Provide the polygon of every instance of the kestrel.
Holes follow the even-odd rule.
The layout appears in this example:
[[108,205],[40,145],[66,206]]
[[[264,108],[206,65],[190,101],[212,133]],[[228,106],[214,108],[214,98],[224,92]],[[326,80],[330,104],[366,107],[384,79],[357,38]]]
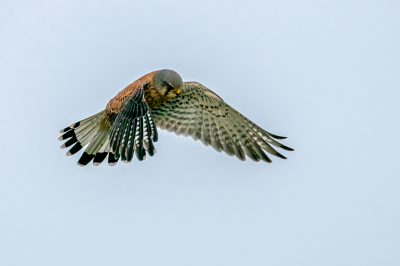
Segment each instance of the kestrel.
[[233,108],[214,92],[197,82],[183,82],[179,74],[171,70],[164,69],[149,73],[129,85],[110,100],[104,110],[61,130],[59,140],[67,140],[60,148],[73,147],[67,152],[67,156],[73,155],[87,145],[87,147],[78,162],[79,166],[86,166],[92,159],[95,166],[101,164],[108,155],[108,164],[113,167],[121,157],[122,162],[131,162],[134,154],[139,161],[145,160],[147,154],[153,156],[156,152],[154,144],[158,139],[157,128],[164,129],[177,135],[190,136],[195,140],[200,140],[205,146],[211,146],[218,152],[224,151],[229,156],[234,156],[243,161],[248,157],[255,161],[272,162],[264,151],[281,158],[287,159],[275,150],[272,145],[290,151],[294,150],[274,140],[286,138],[269,133],[258,126]]

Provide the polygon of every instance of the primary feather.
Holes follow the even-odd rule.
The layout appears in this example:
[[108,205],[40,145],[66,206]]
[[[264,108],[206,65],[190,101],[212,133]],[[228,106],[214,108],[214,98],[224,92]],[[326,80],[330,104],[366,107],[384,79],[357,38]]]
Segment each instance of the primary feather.
[[270,133],[262,129],[222,100],[222,98],[201,84],[196,82],[184,82],[182,92],[176,97],[152,109],[157,126],[170,132],[174,132],[178,135],[190,136],[195,140],[200,140],[205,146],[211,146],[217,151],[222,151],[231,156],[235,155],[239,160],[245,160],[245,156],[255,161],[260,161],[271,162],[270,158],[266,155],[264,151],[281,158],[286,159],[285,157],[272,148],[270,144],[288,150],[294,150],[272,139],[281,139],[285,138]]
[[98,113],[61,130],[62,135],[58,140],[67,140],[60,148],[66,148],[72,146],[66,155],[73,155],[83,148],[86,147],[77,164],[83,166],[92,161],[95,166],[99,165],[108,157],[108,164],[114,166],[120,158],[125,162],[131,162],[135,154],[139,161],[144,160],[147,154],[153,156],[156,152],[154,144],[158,139],[157,127],[182,136],[190,136],[195,140],[200,140],[205,146],[210,146],[217,151],[244,160],[248,157],[255,161],[272,162],[266,153],[285,159],[287,158],[275,150],[272,146],[292,151],[292,149],[280,143],[276,139],[286,138],[269,133],[257,125],[223,101],[221,97],[209,89],[197,82],[182,82],[181,78],[174,70],[160,70],[148,74],[132,83],[110,100],[105,110]]

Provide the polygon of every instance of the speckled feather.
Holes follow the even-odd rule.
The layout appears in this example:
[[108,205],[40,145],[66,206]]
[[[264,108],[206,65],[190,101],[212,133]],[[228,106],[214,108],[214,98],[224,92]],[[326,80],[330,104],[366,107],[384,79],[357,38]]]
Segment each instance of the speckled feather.
[[242,161],[248,157],[255,161],[272,162],[265,152],[286,159],[283,155],[277,152],[272,146],[278,147],[286,150],[294,150],[274,140],[286,138],[269,133],[261,128],[223,101],[218,95],[199,83],[195,82],[187,82],[183,83],[181,78],[176,72],[169,70],[161,70],[149,73],[129,85],[108,102],[105,110],[61,130],[62,135],[58,140],[67,140],[60,148],[66,148],[72,146],[66,155],[72,155],[87,146],[77,164],[85,167],[91,160],[95,166],[102,163],[108,155],[108,165],[114,166],[120,158],[125,162],[130,162],[135,154],[138,160],[146,159],[146,154],[153,156],[156,152],[154,144],[158,139],[157,127],[179,135],[190,136],[195,140],[200,140],[204,145],[213,147],[218,152],[224,152],[230,156],[235,156]]
[[135,152],[138,159],[142,160],[146,158],[146,151],[152,157],[156,152],[153,141],[157,141],[158,135],[156,126],[146,99],[146,97],[152,106],[157,106],[171,97],[161,95],[155,88],[153,82],[153,77],[157,70],[146,75],[129,85],[110,100],[105,109],[97,114],[74,124],[60,131],[60,133],[64,133],[58,140],[70,139],[60,147],[65,148],[75,144],[68,152],[67,155],[72,155],[76,153],[85,146],[88,145],[78,162],[78,165],[85,166],[93,159],[94,165],[97,166],[109,155],[109,165],[114,166],[121,156],[123,162],[130,162]]
[[270,146],[272,145],[287,150],[293,150],[277,141],[272,138],[280,139],[285,138],[270,133],[262,129],[222,100],[222,98],[201,84],[196,82],[184,82],[182,92],[176,97],[152,109],[157,126],[170,132],[174,132],[178,135],[190,136],[195,140],[200,140],[205,146],[211,146],[218,151],[223,151],[230,156],[234,155],[241,160],[245,160],[245,155],[255,161],[260,161],[271,162],[264,151],[281,158],[286,158]]

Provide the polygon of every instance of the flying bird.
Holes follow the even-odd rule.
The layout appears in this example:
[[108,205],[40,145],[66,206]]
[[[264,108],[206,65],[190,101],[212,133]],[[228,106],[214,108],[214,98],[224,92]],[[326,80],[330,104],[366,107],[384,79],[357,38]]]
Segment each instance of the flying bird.
[[140,162],[146,158],[146,154],[153,156],[156,152],[154,144],[158,139],[158,128],[173,132],[177,135],[190,136],[195,140],[200,140],[204,145],[212,147],[219,152],[223,151],[230,156],[234,156],[243,161],[248,157],[255,161],[271,162],[265,151],[280,158],[287,159],[275,150],[272,145],[290,151],[294,150],[274,140],[287,138],[272,134],[264,130],[226,103],[220,96],[198,82],[183,82],[181,76],[173,70],[165,69],[149,73],[129,85],[109,101],[105,109],[94,115],[73,124],[61,130],[59,140],[67,140],[60,148],[66,148],[72,146],[67,153],[67,156],[73,155],[87,145],[77,164],[83,167],[93,160],[93,164],[96,166],[102,163],[108,155],[108,164],[113,167],[121,157],[122,162],[131,162],[134,154]]

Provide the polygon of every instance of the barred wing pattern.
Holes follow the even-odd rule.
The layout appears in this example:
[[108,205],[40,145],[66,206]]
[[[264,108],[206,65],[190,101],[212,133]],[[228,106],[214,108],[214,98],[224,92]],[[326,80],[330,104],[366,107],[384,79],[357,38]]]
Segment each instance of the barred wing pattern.
[[125,101],[115,119],[115,121],[112,121],[112,126],[110,136],[110,146],[115,158],[121,157],[122,161],[131,163],[134,152],[139,161],[141,161],[146,158],[146,150],[150,157],[154,155],[156,151],[153,142],[158,141],[158,135],[154,120],[150,110],[144,98],[144,88],[136,90],[132,98]]
[[234,155],[239,159],[244,161],[246,156],[255,161],[260,161],[271,162],[270,158],[266,155],[264,151],[284,159],[287,159],[272,147],[273,146],[292,151],[292,149],[274,140],[286,138],[269,133],[261,128],[223,101],[218,95],[199,83],[195,82],[184,82],[183,88],[180,94],[171,100],[157,107],[152,109],[156,124],[160,129],[164,129],[177,135],[190,136],[195,140],[199,140],[206,146],[211,146],[219,152],[223,151],[230,156]]
[[67,140],[60,148],[65,148],[74,145],[67,153],[68,156],[73,155],[87,145],[87,147],[78,162],[78,165],[84,166],[93,160],[94,165],[96,166],[102,163],[108,155],[108,164],[113,167],[118,161],[120,157],[123,162],[131,162],[134,154],[140,161],[146,158],[146,152],[152,157],[156,151],[153,142],[157,142],[158,136],[157,129],[149,107],[144,99],[144,90],[141,86],[135,93],[123,103],[120,110],[107,115],[105,110],[65,128],[59,132],[64,134],[58,138],[60,141]]

